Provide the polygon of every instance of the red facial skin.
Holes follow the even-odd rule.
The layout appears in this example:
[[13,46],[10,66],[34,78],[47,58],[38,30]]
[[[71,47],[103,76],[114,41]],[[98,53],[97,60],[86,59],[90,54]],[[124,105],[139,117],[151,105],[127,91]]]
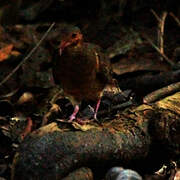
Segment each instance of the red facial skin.
[[82,41],[83,39],[83,37],[81,33],[79,32],[75,33],[72,33],[68,36],[63,38],[63,40],[62,40],[60,45],[59,52],[60,56],[61,56],[64,49],[69,46],[73,44],[76,45]]

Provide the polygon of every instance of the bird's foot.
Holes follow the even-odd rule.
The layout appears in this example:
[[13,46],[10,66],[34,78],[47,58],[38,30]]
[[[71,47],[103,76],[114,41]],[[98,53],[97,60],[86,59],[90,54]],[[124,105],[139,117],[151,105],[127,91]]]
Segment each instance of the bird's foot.
[[76,116],[79,111],[79,106],[77,104],[74,109],[74,111],[69,118],[68,122],[72,122],[75,118],[76,120]]
[[89,120],[85,120],[81,118],[76,118],[75,122],[76,122],[81,125],[85,125],[85,124],[89,123]]
[[64,123],[70,123],[68,124],[77,123],[80,125],[85,125],[89,123],[94,121],[96,119],[92,119],[80,118],[71,118],[73,119],[69,118],[68,120],[61,119],[57,119],[57,121]]
[[73,116],[72,120],[70,117],[68,120],[58,119],[56,119],[60,122],[73,124],[71,123],[78,123],[80,125],[84,125],[93,121],[95,119],[90,120],[88,119],[78,118],[74,118]]
[[80,118],[76,118],[75,116],[71,115],[68,120],[66,119],[56,119],[60,122],[73,124],[72,123],[74,122],[79,123],[77,124],[83,125],[87,122],[85,121],[84,120]]
[[96,110],[97,112],[97,106],[96,109],[93,108],[89,105],[90,110],[92,111],[94,119],[93,117],[93,119],[83,118],[79,118],[76,116],[79,111],[79,107],[77,104],[74,109],[74,111],[71,115],[67,121],[61,120],[63,119],[58,119],[58,121],[67,123],[71,123],[75,122],[81,125],[84,125],[93,121],[98,121],[97,118],[97,114]]
[[71,122],[76,119],[76,117],[73,113],[69,118],[68,122]]

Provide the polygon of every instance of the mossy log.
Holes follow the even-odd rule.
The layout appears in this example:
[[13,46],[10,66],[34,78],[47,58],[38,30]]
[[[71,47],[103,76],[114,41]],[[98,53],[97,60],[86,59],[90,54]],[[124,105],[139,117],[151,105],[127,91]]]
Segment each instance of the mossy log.
[[75,169],[82,167],[89,167],[95,172],[105,167],[111,167],[114,165],[119,165],[136,169],[133,167],[144,169],[151,166],[149,164],[145,166],[149,160],[156,160],[162,158],[161,160],[172,159],[180,155],[180,92],[175,94],[153,104],[149,105],[143,105],[126,109],[123,113],[118,114],[116,119],[104,123],[99,126],[94,124],[86,131],[75,130],[77,131],[67,130],[65,131],[59,128],[55,122],[33,132],[30,136],[25,138],[18,151],[14,159],[12,171],[12,180],[27,180],[31,179],[36,180],[45,179],[62,179]]

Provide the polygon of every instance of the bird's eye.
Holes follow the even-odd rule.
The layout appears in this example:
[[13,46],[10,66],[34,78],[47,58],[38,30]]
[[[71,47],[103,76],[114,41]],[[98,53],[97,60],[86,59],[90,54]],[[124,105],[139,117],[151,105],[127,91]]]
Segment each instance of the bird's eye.
[[73,33],[72,36],[72,38],[74,38],[78,35],[74,33]]

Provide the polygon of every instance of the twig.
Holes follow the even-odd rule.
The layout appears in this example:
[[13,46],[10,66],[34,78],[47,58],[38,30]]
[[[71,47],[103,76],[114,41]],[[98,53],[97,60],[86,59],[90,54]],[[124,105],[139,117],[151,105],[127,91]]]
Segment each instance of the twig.
[[147,37],[148,36],[143,33],[143,37],[151,44],[154,49],[156,49],[156,50],[168,63],[172,66],[174,66],[174,62],[171,61],[165,54],[161,52],[159,48]]
[[[163,12],[161,16],[161,20],[158,25],[158,31],[157,29],[158,33],[158,46],[161,53],[164,54],[164,28],[165,20],[167,16],[167,12]],[[163,58],[159,58],[162,60],[163,60]]]
[[19,89],[20,88],[17,88],[11,92],[0,96],[0,99],[8,98],[14,96],[12,95],[16,94]]
[[173,17],[176,22],[177,22],[178,26],[180,26],[180,21],[172,12],[168,13]]
[[161,19],[153,9],[150,10],[155,17],[156,17],[157,21],[161,22]]
[[143,98],[143,102],[146,103],[151,103],[168,95],[176,92],[180,90],[180,82],[177,82],[162,88],[155,91],[154,91]]
[[0,82],[0,86],[1,86],[7,81],[8,81],[11,76],[20,68],[22,64],[26,62],[31,56],[40,45],[42,42],[46,37],[51,30],[55,24],[56,23],[52,23],[51,25],[40,40],[36,45],[29,53],[19,64],[15,67],[11,73],[10,73]]
[[[162,53],[160,54],[164,54],[164,37],[163,39],[164,33],[164,28],[165,20],[167,16],[167,12],[162,12],[162,14],[160,18],[155,11],[151,9],[152,14],[155,16],[158,22],[158,27],[157,31],[158,37],[156,38],[158,38],[157,42],[159,49],[159,51]],[[162,56],[160,59],[163,60]]]

